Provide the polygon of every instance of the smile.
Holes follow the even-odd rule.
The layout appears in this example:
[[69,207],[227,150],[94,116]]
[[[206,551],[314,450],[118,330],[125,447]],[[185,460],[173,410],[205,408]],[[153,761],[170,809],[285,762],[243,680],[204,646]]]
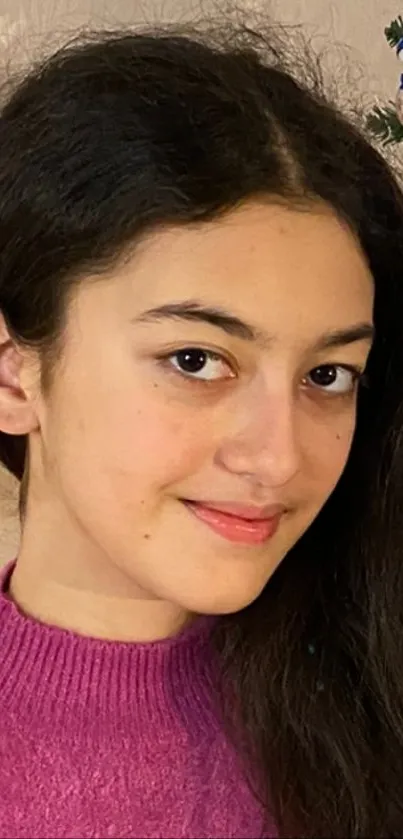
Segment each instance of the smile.
[[280,508],[273,508],[273,514],[263,517],[256,512],[256,518],[250,517],[254,514],[251,508],[242,515],[238,512],[232,512],[214,507],[209,507],[205,503],[183,500],[185,505],[191,514],[192,514],[216,533],[231,542],[247,544],[263,544],[272,538],[278,529],[284,510]]

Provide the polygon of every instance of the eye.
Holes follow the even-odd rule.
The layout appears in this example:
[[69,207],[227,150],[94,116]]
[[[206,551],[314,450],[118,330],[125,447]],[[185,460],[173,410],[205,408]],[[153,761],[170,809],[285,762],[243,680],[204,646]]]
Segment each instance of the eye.
[[211,351],[196,347],[188,347],[167,356],[165,360],[178,372],[187,378],[205,381],[212,381],[226,378],[234,378],[234,374],[228,362],[220,355]]
[[341,365],[322,365],[313,369],[304,380],[304,383],[330,394],[339,395],[345,395],[354,392],[357,383],[360,379],[362,375],[362,370],[353,366]]

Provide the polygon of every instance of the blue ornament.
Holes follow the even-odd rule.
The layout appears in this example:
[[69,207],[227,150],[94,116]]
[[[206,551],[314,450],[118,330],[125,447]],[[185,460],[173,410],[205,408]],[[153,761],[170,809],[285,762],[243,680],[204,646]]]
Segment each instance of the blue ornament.
[[400,122],[403,124],[403,74],[401,74],[400,79],[400,84],[397,92],[395,106],[396,104],[396,112]]
[[397,57],[401,60],[403,60],[403,38],[400,38],[398,42],[396,47],[396,51]]

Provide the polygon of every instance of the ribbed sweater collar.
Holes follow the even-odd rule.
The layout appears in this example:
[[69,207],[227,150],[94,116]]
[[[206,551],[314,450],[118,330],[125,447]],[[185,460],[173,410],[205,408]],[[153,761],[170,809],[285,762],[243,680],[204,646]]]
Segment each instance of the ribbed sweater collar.
[[51,722],[55,726],[76,724],[114,726],[129,725],[170,727],[173,723],[211,734],[212,715],[211,704],[211,690],[214,678],[211,665],[213,656],[209,637],[214,618],[208,616],[199,618],[175,637],[148,643],[117,642],[93,638],[43,623],[22,613],[6,592],[15,563],[11,562],[2,570],[0,576],[0,702],[22,718],[28,715],[31,723]]

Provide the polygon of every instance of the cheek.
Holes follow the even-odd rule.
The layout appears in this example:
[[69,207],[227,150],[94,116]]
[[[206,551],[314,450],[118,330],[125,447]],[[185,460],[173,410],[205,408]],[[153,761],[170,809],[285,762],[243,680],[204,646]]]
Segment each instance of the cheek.
[[56,418],[60,433],[57,446],[65,464],[74,451],[81,451],[79,470],[92,475],[94,480],[122,495],[129,491],[131,498],[137,490],[144,495],[154,488],[162,488],[178,481],[198,471],[208,456],[211,443],[211,433],[200,413],[167,400],[157,389],[136,391],[135,389],[122,391],[115,390],[107,400],[92,399],[78,400],[64,401],[64,411]]
[[330,493],[336,485],[346,465],[350,452],[355,430],[355,413],[343,417],[337,421],[323,422],[315,426],[310,435],[310,441],[308,449],[308,460],[312,477],[319,492]]
[[143,404],[142,408],[137,410],[132,422],[125,426],[125,442],[118,458],[124,461],[142,482],[161,486],[170,484],[198,471],[206,459],[208,450],[208,435],[197,417],[191,416],[170,406],[159,406],[155,411],[152,407]]

